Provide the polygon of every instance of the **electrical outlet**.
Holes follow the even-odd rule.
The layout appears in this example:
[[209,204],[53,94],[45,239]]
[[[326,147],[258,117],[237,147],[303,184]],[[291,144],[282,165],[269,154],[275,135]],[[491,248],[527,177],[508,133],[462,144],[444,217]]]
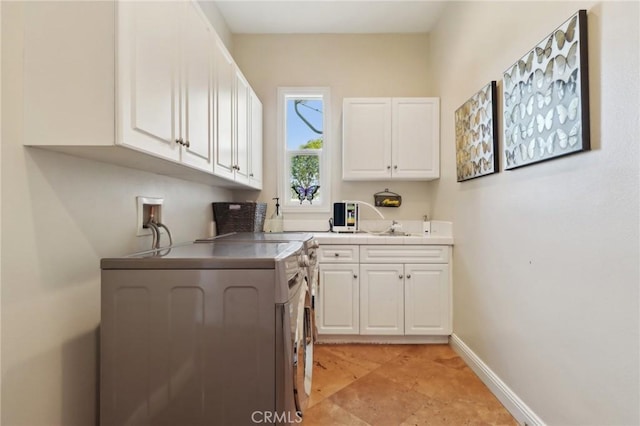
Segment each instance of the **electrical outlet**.
[[[137,196],[137,236],[142,236],[151,235],[151,230],[143,227],[150,219],[151,211],[153,206],[155,222],[159,222],[162,223],[163,217],[163,207],[164,199],[160,198]],[[160,228],[160,233],[165,233],[164,229]]]

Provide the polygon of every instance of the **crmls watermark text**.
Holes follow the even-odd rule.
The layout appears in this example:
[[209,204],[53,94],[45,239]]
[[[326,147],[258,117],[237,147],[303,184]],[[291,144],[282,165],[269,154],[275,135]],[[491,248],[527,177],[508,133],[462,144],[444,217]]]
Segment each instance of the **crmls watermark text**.
[[251,416],[252,421],[254,424],[269,423],[283,423],[287,424],[294,423],[302,423],[302,413],[298,411],[296,413],[287,411],[286,412],[258,411],[254,411]]

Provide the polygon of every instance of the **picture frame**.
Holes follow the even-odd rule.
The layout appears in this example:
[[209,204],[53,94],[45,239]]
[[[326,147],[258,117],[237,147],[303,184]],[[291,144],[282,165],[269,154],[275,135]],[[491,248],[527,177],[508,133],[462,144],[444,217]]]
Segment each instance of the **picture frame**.
[[477,92],[455,111],[456,170],[458,183],[464,181],[499,172],[498,166],[497,81],[492,81]]
[[585,10],[579,10],[546,37],[503,73],[503,116],[504,120],[503,161],[505,170],[512,169],[589,150],[590,142],[587,14]]

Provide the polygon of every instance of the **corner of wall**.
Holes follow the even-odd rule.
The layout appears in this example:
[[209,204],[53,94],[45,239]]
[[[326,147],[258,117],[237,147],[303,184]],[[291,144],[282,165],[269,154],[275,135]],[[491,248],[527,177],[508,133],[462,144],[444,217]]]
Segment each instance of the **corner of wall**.
[[226,21],[218,8],[214,2],[210,1],[198,0],[198,3],[204,13],[229,52],[233,53],[233,36]]

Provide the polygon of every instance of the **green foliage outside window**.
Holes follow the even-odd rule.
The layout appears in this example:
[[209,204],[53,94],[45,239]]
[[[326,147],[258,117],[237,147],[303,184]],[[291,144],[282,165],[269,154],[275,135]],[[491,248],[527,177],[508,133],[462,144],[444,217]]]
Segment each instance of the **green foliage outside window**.
[[[319,195],[320,165],[319,157],[316,155],[308,155],[302,154],[293,156],[291,160],[291,185],[292,191],[291,195],[292,199],[298,198],[301,204],[306,199],[310,202]],[[323,138],[317,138],[309,141],[300,147],[300,150],[322,150]]]

